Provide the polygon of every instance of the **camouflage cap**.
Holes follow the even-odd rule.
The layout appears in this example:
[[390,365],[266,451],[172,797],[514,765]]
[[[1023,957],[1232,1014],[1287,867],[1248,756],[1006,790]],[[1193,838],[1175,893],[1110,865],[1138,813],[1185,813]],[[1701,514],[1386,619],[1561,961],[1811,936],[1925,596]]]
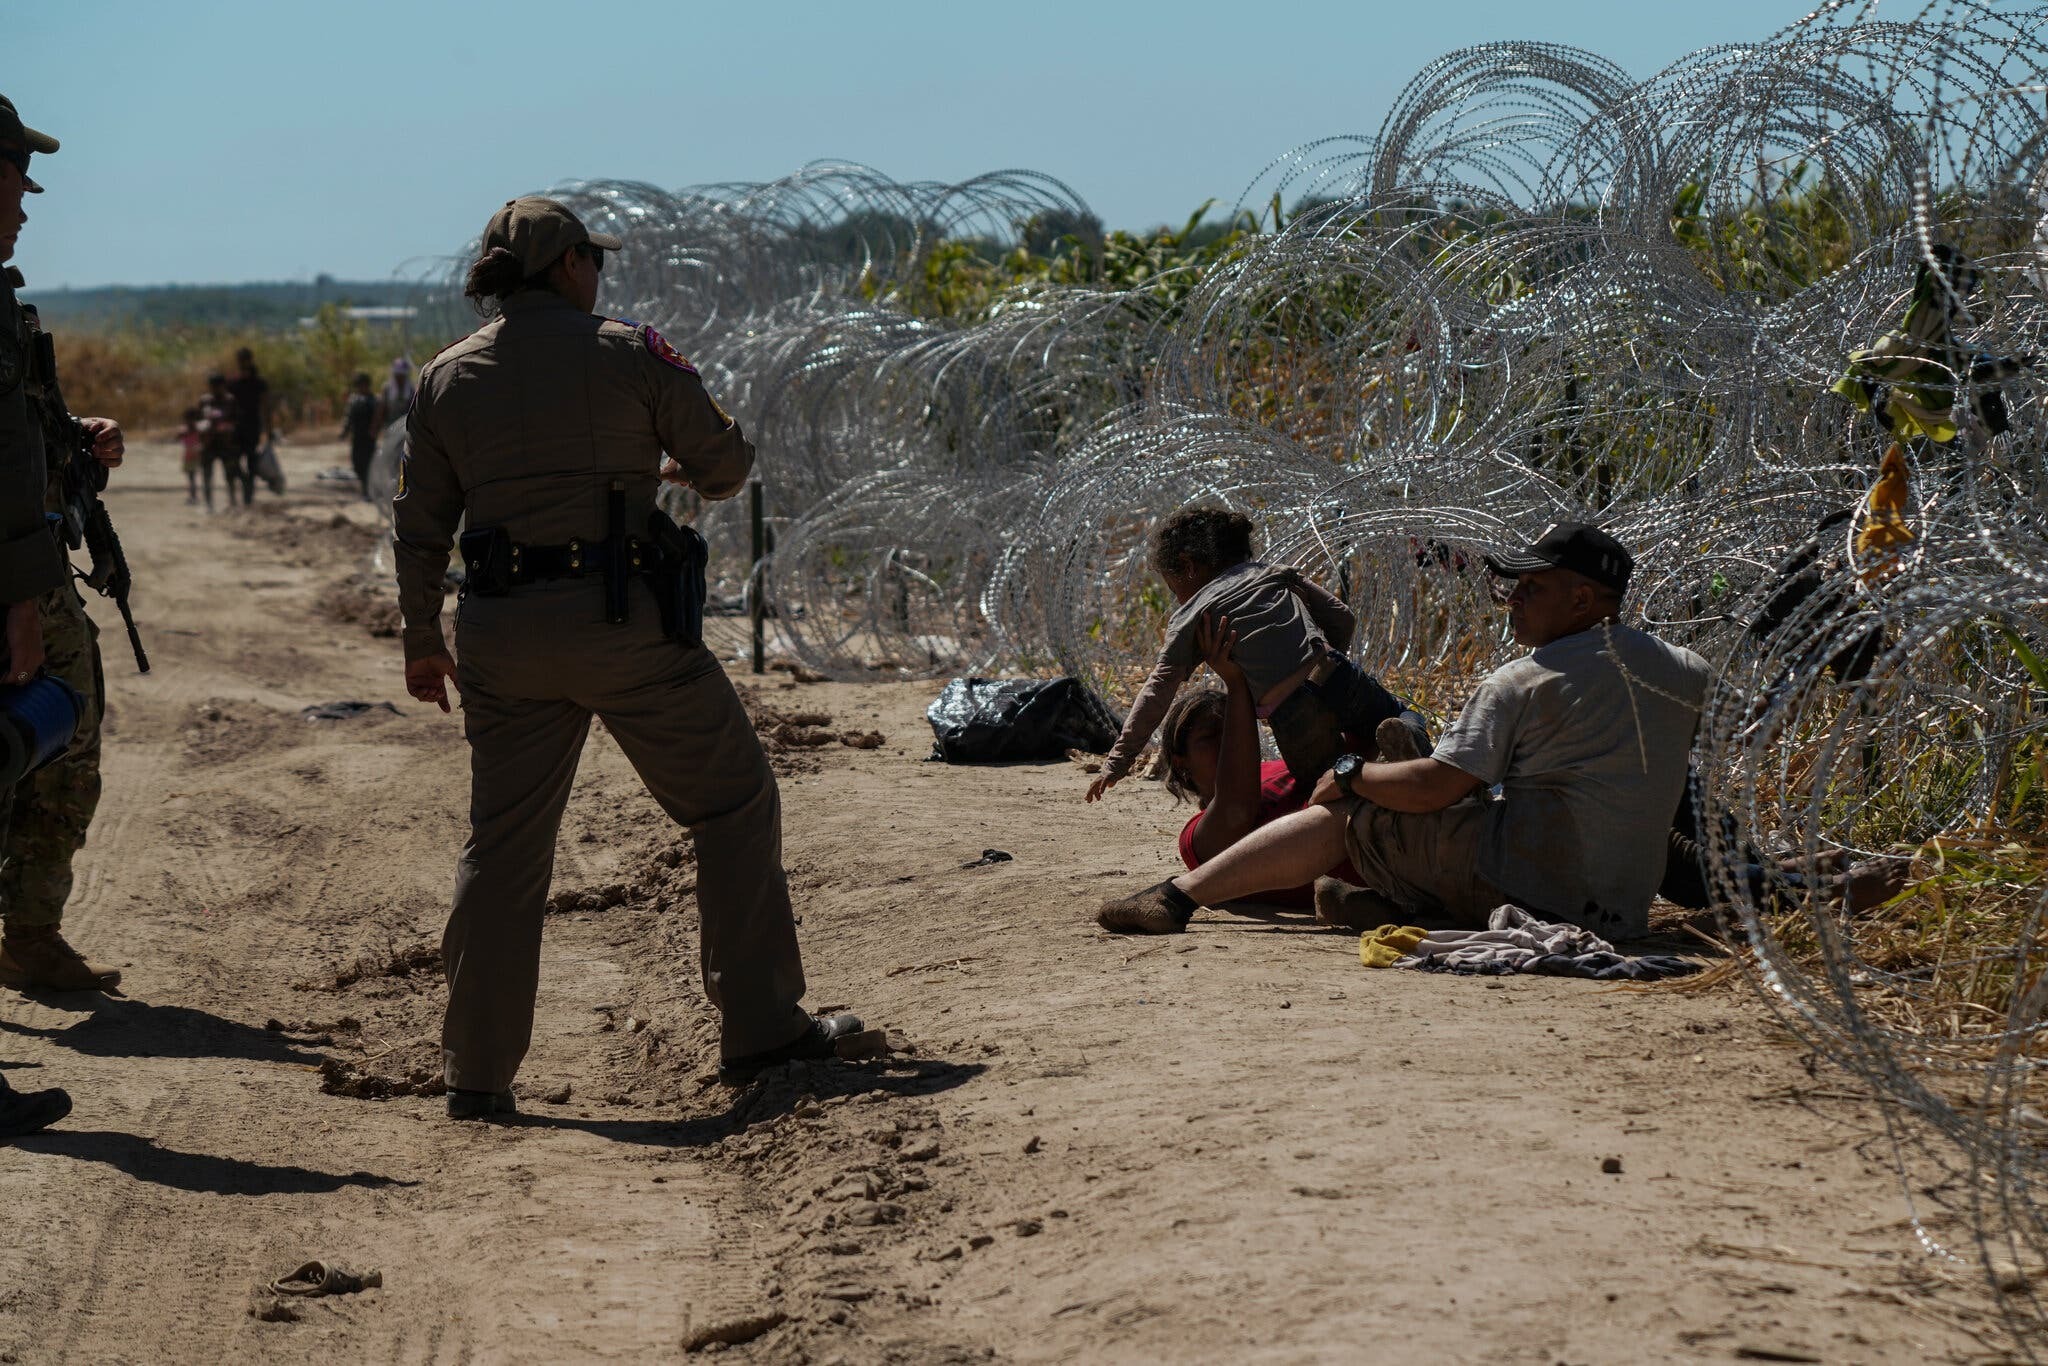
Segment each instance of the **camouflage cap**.
[[39,193],[43,189],[26,175],[30,153],[52,154],[60,149],[58,140],[37,130],[25,126],[11,100],[0,95],[0,156],[14,161],[22,172],[28,192]]
[[528,277],[542,272],[570,248],[586,242],[608,251],[620,250],[621,240],[610,234],[589,232],[579,218],[563,204],[545,197],[529,196],[508,201],[488,222],[482,241],[484,251],[502,246],[518,257]]

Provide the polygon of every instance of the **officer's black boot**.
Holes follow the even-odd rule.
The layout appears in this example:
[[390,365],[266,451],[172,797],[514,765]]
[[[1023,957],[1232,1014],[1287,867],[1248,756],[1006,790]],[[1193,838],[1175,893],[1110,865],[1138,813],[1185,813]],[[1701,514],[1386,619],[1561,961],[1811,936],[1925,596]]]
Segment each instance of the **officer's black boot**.
[[769,1068],[792,1061],[825,1059],[835,1056],[837,1040],[863,1031],[862,1022],[850,1013],[812,1018],[809,1028],[788,1043],[777,1048],[720,1062],[719,1079],[727,1085],[743,1084]]
[[452,1120],[472,1120],[516,1117],[517,1109],[514,1094],[509,1090],[498,1092],[454,1089],[447,1090],[447,1115]]
[[72,1102],[67,1092],[57,1088],[33,1092],[16,1092],[0,1075],[0,1141],[37,1132],[62,1119],[71,1112]]

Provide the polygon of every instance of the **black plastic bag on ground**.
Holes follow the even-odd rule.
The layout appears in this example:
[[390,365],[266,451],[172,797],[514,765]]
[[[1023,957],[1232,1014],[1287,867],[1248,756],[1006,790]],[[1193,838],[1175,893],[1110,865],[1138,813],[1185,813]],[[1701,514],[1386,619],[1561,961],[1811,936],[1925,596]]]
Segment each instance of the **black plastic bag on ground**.
[[1120,727],[1103,701],[1072,676],[1053,679],[952,679],[926,711],[936,735],[932,759],[957,764],[1060,759],[1072,748],[1100,754],[1113,746]]

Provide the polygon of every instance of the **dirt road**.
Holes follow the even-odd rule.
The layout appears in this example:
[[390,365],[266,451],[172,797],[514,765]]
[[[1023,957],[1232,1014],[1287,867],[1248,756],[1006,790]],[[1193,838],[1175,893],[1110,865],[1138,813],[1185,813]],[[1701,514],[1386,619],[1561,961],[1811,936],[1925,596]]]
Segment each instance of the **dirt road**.
[[[348,583],[372,537],[370,510],[313,485],[338,448],[294,448],[284,505],[210,517],[187,506],[172,452],[149,446],[120,474],[114,507],[135,564],[157,672],[138,679],[110,630],[108,791],[66,927],[78,943],[126,968],[126,997],[0,995],[0,1064],[17,1086],[67,1085],[78,1107],[63,1128],[0,1150],[0,1362],[668,1359],[708,1332],[751,1342],[724,1349],[758,1361],[1160,1360],[1610,1362],[1770,1359],[1881,1363],[1971,1359],[1994,1339],[1974,1275],[1916,1252],[1878,1115],[1825,1067],[1813,1074],[1752,998],[1633,993],[1554,979],[1487,981],[1361,969],[1353,941],[1292,918],[1203,917],[1184,939],[1115,941],[1092,926],[1096,900],[1170,868],[1178,813],[1152,783],[1087,809],[1074,765],[961,770],[925,763],[929,685],[742,681],[767,726],[800,739],[879,729],[881,747],[792,746],[779,757],[813,1007],[849,1003],[915,1047],[881,1062],[820,1066],[737,1095],[714,1083],[715,1041],[696,980],[693,863],[601,732],[589,747],[561,841],[537,1029],[517,1127],[452,1126],[428,1088],[437,1056],[439,927],[465,822],[466,758],[457,723],[404,698],[395,641],[369,633],[389,603]],[[251,1286],[314,1257],[382,1271],[382,1289],[295,1304],[288,1322],[252,1316]],[[398,703],[348,720],[304,721],[301,708],[339,700]],[[966,869],[989,847],[1014,859]]]

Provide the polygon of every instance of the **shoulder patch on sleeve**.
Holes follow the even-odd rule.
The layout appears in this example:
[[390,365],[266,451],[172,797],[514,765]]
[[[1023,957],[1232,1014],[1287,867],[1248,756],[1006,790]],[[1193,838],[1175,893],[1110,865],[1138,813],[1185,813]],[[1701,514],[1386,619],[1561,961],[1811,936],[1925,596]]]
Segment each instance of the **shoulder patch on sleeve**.
[[695,366],[673,349],[652,325],[640,325],[640,330],[646,349],[657,359],[677,369],[693,375],[699,374]]

